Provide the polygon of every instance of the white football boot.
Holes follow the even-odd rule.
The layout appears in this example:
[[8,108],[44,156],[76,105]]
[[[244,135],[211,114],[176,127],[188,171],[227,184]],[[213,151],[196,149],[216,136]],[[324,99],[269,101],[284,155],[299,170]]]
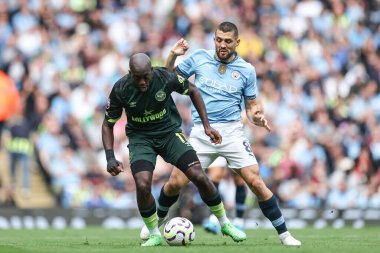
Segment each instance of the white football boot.
[[287,231],[279,235],[280,240],[283,245],[288,246],[301,246],[302,243],[298,240],[293,237],[290,233],[291,232]]

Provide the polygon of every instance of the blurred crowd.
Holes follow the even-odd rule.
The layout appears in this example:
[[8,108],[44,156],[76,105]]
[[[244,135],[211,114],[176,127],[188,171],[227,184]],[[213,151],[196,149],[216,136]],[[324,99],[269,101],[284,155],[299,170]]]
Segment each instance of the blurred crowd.
[[[100,128],[104,115],[104,107],[114,82],[127,73],[130,54],[143,51],[150,55],[155,66],[160,66],[174,43],[183,36],[190,44],[190,52],[199,48],[214,49],[213,38],[215,26],[222,21],[231,21],[238,25],[240,41],[238,54],[255,66],[260,94],[272,130],[269,134],[263,129],[251,125],[243,118],[252,147],[261,167],[261,175],[285,207],[304,208],[380,208],[380,1],[372,0],[176,0],[2,0],[0,4],[0,69],[14,81],[21,95],[22,106],[19,114],[0,124],[4,136],[9,135],[8,141],[19,138],[29,141],[23,147],[15,150],[3,140],[2,149],[7,149],[12,160],[12,153],[21,153],[31,158],[33,148],[42,167],[50,177],[51,188],[63,207],[83,207],[136,208],[134,185],[130,170],[116,177],[107,175]],[[123,132],[126,119],[122,118],[115,126],[115,155],[128,167],[128,140]],[[183,119],[183,132],[188,135],[191,128],[190,103],[189,98],[174,95]],[[156,196],[173,167],[160,159],[156,167],[153,191]],[[26,181],[23,185],[26,195],[31,186]],[[225,180],[227,186],[231,178],[227,175]],[[233,194],[232,190],[221,193]]]

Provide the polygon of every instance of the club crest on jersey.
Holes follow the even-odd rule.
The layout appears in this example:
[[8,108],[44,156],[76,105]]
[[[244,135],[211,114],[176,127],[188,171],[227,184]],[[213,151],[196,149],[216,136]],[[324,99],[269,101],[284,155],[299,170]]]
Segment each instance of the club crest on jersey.
[[232,73],[232,77],[236,80],[240,77],[240,73],[237,71],[233,71]]
[[161,101],[165,100],[166,96],[166,93],[164,91],[160,90],[155,94],[155,98],[157,101]]
[[226,72],[227,66],[224,64],[220,64],[218,68],[218,72],[221,74],[224,74]]

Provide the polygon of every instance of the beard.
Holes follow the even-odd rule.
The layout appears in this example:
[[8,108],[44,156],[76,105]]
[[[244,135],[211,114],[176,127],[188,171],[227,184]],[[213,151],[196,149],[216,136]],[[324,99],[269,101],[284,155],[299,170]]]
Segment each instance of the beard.
[[225,62],[227,62],[231,57],[231,56],[235,53],[227,50],[226,52],[221,53],[219,49],[217,52],[216,51],[218,57],[220,61]]

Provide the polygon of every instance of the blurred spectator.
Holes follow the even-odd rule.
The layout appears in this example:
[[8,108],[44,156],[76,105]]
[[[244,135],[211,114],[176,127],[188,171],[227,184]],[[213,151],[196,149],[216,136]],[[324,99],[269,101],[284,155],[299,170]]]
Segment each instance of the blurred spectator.
[[[293,207],[322,207],[326,205],[337,208],[354,207],[378,207],[380,176],[380,2],[365,0],[299,0],[234,1],[229,0],[190,1],[186,0],[102,1],[42,1],[6,0],[0,2],[0,72],[12,78],[26,104],[25,120],[31,125],[31,132],[36,135],[36,150],[46,172],[52,176],[52,184],[65,207],[91,207],[102,206],[118,208],[133,207],[134,187],[130,172],[122,173],[115,182],[103,173],[105,167],[99,128],[106,102],[103,95],[109,93],[113,83],[128,72],[129,55],[137,51],[149,53],[154,64],[161,65],[174,41],[183,35],[190,43],[190,51],[199,48],[212,48],[214,25],[226,19],[239,24],[241,42],[238,48],[239,55],[256,66],[257,83],[266,114],[273,130],[269,135],[244,121],[248,135],[262,168],[262,176],[285,205]],[[124,117],[115,128],[115,152],[128,166],[128,139],[124,138]],[[183,132],[188,135],[192,124],[189,112],[189,100],[174,97],[183,118]],[[162,179],[170,173],[172,166],[158,162],[153,189],[159,189]],[[183,199],[194,211],[198,202],[191,194]],[[13,107],[9,105],[0,107],[7,112]],[[0,118],[0,131],[7,118]],[[5,101],[1,96],[0,105]],[[192,215],[185,211],[182,215]]]
[[16,188],[16,175],[22,175],[22,193],[24,197],[30,197],[31,193],[30,177],[31,171],[31,157],[33,153],[32,125],[28,122],[26,118],[23,114],[19,114],[12,117],[7,123],[6,127],[9,132],[9,136],[5,139],[6,146],[9,156],[9,170],[11,177],[11,188],[13,193]]

